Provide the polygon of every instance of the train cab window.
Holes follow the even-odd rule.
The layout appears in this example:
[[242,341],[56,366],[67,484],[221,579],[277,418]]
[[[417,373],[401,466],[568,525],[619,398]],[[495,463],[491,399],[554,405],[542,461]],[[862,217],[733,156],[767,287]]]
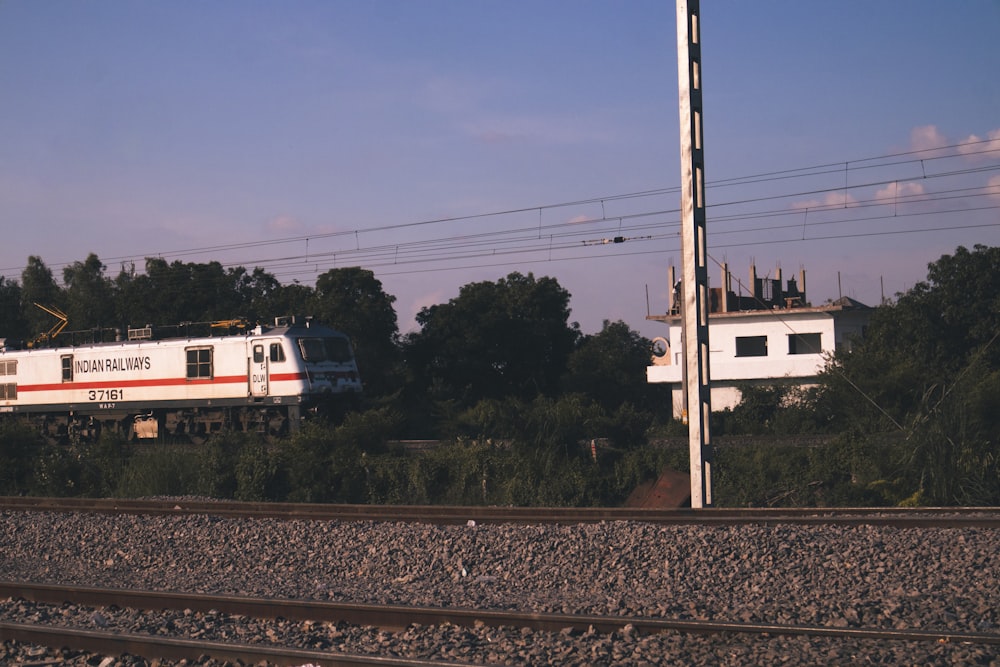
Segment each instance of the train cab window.
[[262,344],[257,344],[253,346],[253,363],[258,364],[262,363],[264,360],[264,348]]
[[280,343],[271,343],[270,348],[270,362],[283,362],[286,358],[283,349]]
[[212,366],[213,353],[213,348],[209,347],[202,347],[198,348],[186,348],[186,377],[189,379],[196,379],[209,378],[213,377]]
[[352,357],[350,345],[346,338],[331,338],[299,338],[298,343],[302,357],[307,362],[316,362],[329,361],[341,363],[350,361]]
[[61,355],[61,366],[62,382],[73,382],[73,355]]

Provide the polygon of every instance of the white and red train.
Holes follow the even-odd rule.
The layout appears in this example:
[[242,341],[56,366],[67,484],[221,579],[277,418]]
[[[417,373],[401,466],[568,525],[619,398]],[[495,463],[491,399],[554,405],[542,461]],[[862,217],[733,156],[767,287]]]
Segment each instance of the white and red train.
[[362,386],[349,337],[331,328],[297,318],[277,318],[274,325],[233,330],[232,323],[225,323],[225,330],[209,329],[205,335],[159,336],[154,328],[129,329],[127,339],[78,345],[19,349],[0,340],[0,414],[24,415],[39,425],[45,435],[54,440],[95,439],[103,429],[113,429],[134,438],[148,439],[170,434],[198,441],[211,433],[228,430],[281,434],[295,429],[308,411],[321,409],[339,398],[361,392]]

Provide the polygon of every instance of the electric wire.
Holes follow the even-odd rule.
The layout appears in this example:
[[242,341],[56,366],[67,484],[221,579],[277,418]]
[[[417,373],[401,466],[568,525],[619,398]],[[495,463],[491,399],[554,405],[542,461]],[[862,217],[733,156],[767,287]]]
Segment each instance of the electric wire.
[[[341,248],[331,251],[313,252],[307,257],[310,263],[321,261],[375,261],[381,267],[387,252],[395,259],[389,264],[404,264],[414,253],[423,252],[422,261],[438,261],[479,255],[460,251],[493,243],[498,251],[509,254],[502,246],[514,243],[530,243],[519,248],[526,252],[564,249],[565,245],[553,245],[552,240],[593,235],[594,230],[578,228],[618,222],[618,230],[630,233],[661,229],[679,225],[679,219],[661,220],[646,224],[631,224],[635,220],[678,213],[677,209],[625,214],[612,218],[596,218],[568,223],[512,228],[503,230],[354,248]],[[933,193],[924,192],[864,200],[853,200],[846,206],[839,204],[817,204],[801,209],[779,209],[727,215],[712,215],[713,222],[718,223],[750,220],[768,217],[772,218],[846,209],[854,211],[866,208],[890,206],[897,207],[891,214],[824,221],[813,221],[806,224],[769,225],[736,229],[716,228],[712,233],[713,237],[737,233],[757,233],[788,228],[797,229],[836,224],[845,224],[897,218],[990,210],[998,206],[969,207],[900,213],[898,207],[908,204],[939,202],[951,199],[969,199],[1000,194],[1000,186],[991,187],[959,188]],[[249,262],[277,269],[307,260],[303,255],[286,255],[274,257],[258,257]],[[814,190],[756,198],[756,202],[785,199],[842,190],[836,188],[827,190]],[[852,186],[856,188],[887,184],[894,181],[881,181]],[[847,238],[853,235],[827,235],[818,239]],[[899,233],[941,230],[937,227],[929,230],[903,230]],[[552,230],[565,230],[569,231],[553,231],[546,236],[540,232]],[[229,265],[249,263],[242,260]],[[728,206],[735,202],[728,202],[717,206]]]
[[[606,205],[680,193],[677,186],[484,213],[256,241],[229,243],[148,255],[154,257],[186,257],[242,251],[335,239],[353,238],[356,247],[297,254],[293,253],[220,264],[229,271],[244,270],[246,264],[265,267],[275,279],[306,275],[303,265],[314,265],[312,274],[319,275],[321,263],[361,265],[387,276],[508,266],[513,262],[524,265],[647,255],[679,251],[679,207],[607,215]],[[963,214],[999,209],[1000,205],[968,206],[972,199],[1000,195],[1000,185],[952,188],[933,192],[898,192],[899,182],[918,182],[988,173],[1000,170],[1000,165],[983,165],[944,170],[927,174],[926,163],[998,153],[996,148],[970,151],[968,147],[990,143],[984,141],[724,179],[707,183],[711,192],[732,188],[906,166],[921,166],[920,177],[871,178],[863,182],[738,198],[707,205],[715,226],[787,217],[803,218],[802,222],[713,229],[711,248],[727,248],[933,232],[951,230],[1000,227],[1000,222],[864,231],[841,234],[806,234],[822,227],[862,224],[880,220]],[[468,222],[539,212],[538,224],[365,246],[360,244],[360,236]],[[806,206],[724,214],[723,209],[842,193],[844,202],[811,202]],[[543,224],[542,212],[599,204],[602,216]],[[772,238],[725,242],[723,236],[777,232],[801,229],[801,238]],[[906,430],[887,411],[835,367],[831,369],[900,430]],[[848,200],[848,192],[895,185],[894,196]],[[627,235],[630,246],[652,244],[658,246],[650,250],[623,249],[605,239],[593,239],[598,234]],[[958,207],[900,212],[900,207],[941,203],[954,200]],[[851,214],[837,219],[809,221],[807,216],[835,212]],[[893,209],[885,215],[856,215],[862,211],[884,207]],[[795,329],[777,313],[776,318],[793,334]],[[134,261],[134,255],[112,258],[108,261]],[[721,268],[722,264],[710,254],[709,259]],[[929,154],[958,149],[959,153]]]
[[[557,256],[573,247],[572,239],[584,246],[588,239],[600,233],[629,236],[629,244],[659,242],[674,235],[673,228],[679,229],[679,208],[624,212],[618,215],[607,215],[605,204],[659,197],[679,192],[679,187],[654,189],[469,215],[273,239],[232,243],[146,255],[160,259],[216,255],[291,244],[305,244],[308,251],[240,258],[222,263],[227,269],[250,265],[273,271],[275,276],[318,274],[322,265],[364,265],[370,268],[395,267],[494,256],[514,257],[545,252],[551,261],[629,255],[596,243],[591,253]],[[712,189],[758,184],[767,181],[783,181],[890,166],[921,165],[922,175],[917,178],[883,178],[852,184],[789,191],[708,204],[715,227],[710,232],[713,246],[727,247],[896,234],[975,228],[971,225],[814,236],[804,234],[824,225],[844,225],[920,215],[942,215],[987,210],[997,206],[966,207],[920,212],[899,212],[898,207],[939,202],[952,198],[967,201],[974,197],[1000,195],[1000,185],[904,194],[888,198],[848,200],[847,192],[907,182],[940,179],[1000,170],[1000,165],[987,165],[928,173],[923,166],[927,162],[1000,153],[996,148],[971,149],[991,142],[988,140],[725,179],[707,184]],[[475,221],[538,211],[539,224],[514,226],[497,230],[461,233],[402,242],[361,245],[360,237],[418,227],[462,223],[464,227]],[[725,214],[723,208],[842,193],[846,196],[842,203],[809,202],[806,206],[755,211],[749,210]],[[542,211],[601,204],[602,216],[543,224]],[[803,230],[802,239],[761,239],[739,244],[720,242],[722,236],[736,234],[756,234],[785,229]],[[894,206],[893,215],[844,217],[836,220],[809,220],[808,216],[837,211],[856,213],[865,207]],[[804,216],[802,223],[737,227],[721,226],[785,216]],[[353,238],[355,246],[315,251],[317,240]],[[107,262],[135,263],[135,255],[110,258]],[[301,270],[310,265],[315,268],[310,272]]]

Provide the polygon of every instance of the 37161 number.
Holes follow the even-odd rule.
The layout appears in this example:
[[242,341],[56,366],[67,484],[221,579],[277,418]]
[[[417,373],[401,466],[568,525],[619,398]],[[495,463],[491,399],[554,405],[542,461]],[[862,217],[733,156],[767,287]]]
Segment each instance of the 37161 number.
[[98,390],[90,390],[88,393],[89,400],[94,401],[112,401],[123,400],[124,396],[124,390],[120,389],[102,389]]

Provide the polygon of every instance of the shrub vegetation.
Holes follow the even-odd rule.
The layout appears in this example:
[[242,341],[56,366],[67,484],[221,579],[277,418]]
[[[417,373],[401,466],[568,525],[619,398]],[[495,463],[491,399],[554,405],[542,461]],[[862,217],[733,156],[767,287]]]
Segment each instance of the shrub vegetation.
[[[55,447],[13,417],[0,420],[0,493],[9,495],[90,496],[206,496],[254,501],[585,506],[622,504],[636,487],[655,478],[665,468],[687,470],[686,427],[672,420],[667,388],[644,383],[650,343],[619,322],[606,322],[600,333],[587,337],[569,320],[569,295],[554,279],[512,274],[498,282],[467,285],[454,300],[421,311],[421,331],[399,338],[392,303],[370,272],[350,268],[324,273],[317,289],[282,285],[264,272],[149,260],[145,276],[122,272],[114,281],[103,278],[103,265],[93,256],[66,269],[67,288],[59,288],[40,259],[31,257],[20,284],[0,278],[0,313],[11,337],[45,327],[23,303],[46,299],[83,318],[99,310],[112,320],[178,310],[177,318],[226,317],[240,311],[263,315],[301,306],[345,322],[374,378],[367,396],[334,424],[311,422],[287,438],[269,442],[247,434],[217,434],[202,445],[160,442],[140,445],[105,432],[98,441]],[[718,506],[1000,505],[1000,342],[1000,248],[978,247],[961,248],[929,265],[928,280],[876,309],[865,336],[830,357],[816,387],[803,391],[780,385],[743,387],[740,405],[712,416],[716,457],[713,497]],[[414,452],[405,444],[413,438],[434,438],[436,447]],[[158,307],[157,301],[180,291],[187,296]]]

